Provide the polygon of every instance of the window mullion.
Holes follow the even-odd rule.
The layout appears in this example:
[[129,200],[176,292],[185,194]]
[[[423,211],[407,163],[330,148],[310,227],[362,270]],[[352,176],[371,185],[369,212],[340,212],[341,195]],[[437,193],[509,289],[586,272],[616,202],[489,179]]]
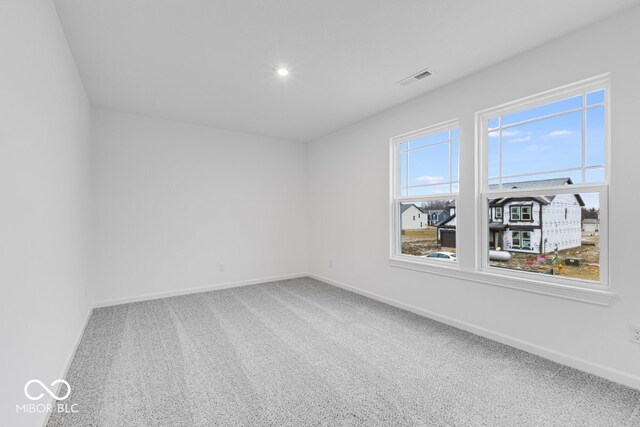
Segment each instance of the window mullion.
[[586,166],[587,146],[586,142],[587,118],[587,110],[586,106],[587,100],[586,93],[582,95],[582,127],[581,131],[582,157],[581,161],[582,168],[581,173],[582,179],[582,183],[586,183]]
[[[499,178],[498,183],[498,187],[501,191],[502,187],[503,182],[502,179],[503,174],[502,163],[502,131],[503,133],[502,126],[502,116],[499,116],[498,119],[499,132],[498,153],[498,174]],[[485,185],[487,185],[486,182]]]

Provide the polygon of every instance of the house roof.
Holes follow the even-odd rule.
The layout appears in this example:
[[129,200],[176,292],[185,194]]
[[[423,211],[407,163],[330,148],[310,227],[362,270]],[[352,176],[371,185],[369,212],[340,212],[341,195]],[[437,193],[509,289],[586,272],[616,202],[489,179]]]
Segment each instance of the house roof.
[[402,213],[408,209],[413,206],[413,207],[417,208],[420,212],[425,213],[437,213],[439,214],[445,212],[443,213],[448,213],[446,210],[442,209],[429,209],[420,207],[414,204],[401,204],[401,213]]
[[456,214],[454,214],[449,217],[445,219],[437,224],[436,223],[436,227],[441,227],[446,226],[446,224],[453,220],[456,216]]
[[415,204],[401,204],[401,213],[402,213],[411,207],[415,207],[419,209]]
[[[555,178],[538,180],[504,183],[502,185],[502,190],[517,189],[530,189],[556,187],[566,185],[572,185],[573,181],[568,176],[563,178]],[[551,203],[555,198],[555,196],[539,196],[535,197],[528,197],[545,205]],[[490,205],[501,205],[512,199],[511,197],[507,198],[497,199],[490,200]],[[574,194],[580,206],[586,206],[580,194]],[[499,185],[497,184],[489,184],[489,190],[499,190]]]
[[498,222],[491,222],[489,225],[490,230],[502,230],[506,228],[507,226],[506,224]]
[[[564,178],[557,178],[517,182],[503,183],[502,188],[503,190],[508,189],[530,189],[552,187],[564,185],[570,185],[574,183],[570,178],[566,177]],[[489,184],[489,190],[499,190],[499,185],[497,184]]]
[[490,206],[501,206],[512,200],[524,200],[522,199],[531,200],[535,200],[544,205],[550,204],[553,200],[555,196],[528,196],[526,197],[510,197],[495,199],[490,200]]

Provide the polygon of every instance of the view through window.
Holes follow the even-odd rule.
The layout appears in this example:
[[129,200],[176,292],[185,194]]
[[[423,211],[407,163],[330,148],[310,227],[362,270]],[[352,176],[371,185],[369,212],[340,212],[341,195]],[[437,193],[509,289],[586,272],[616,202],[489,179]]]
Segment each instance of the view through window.
[[607,131],[606,126],[606,89],[589,87],[580,93],[535,107],[524,109],[512,109],[503,113],[498,112],[486,119],[485,148],[484,208],[487,213],[487,222],[488,266],[512,270],[560,276],[597,282],[601,281],[602,252],[601,231],[602,203],[606,198]]
[[459,183],[458,167],[459,132],[456,122],[448,122],[397,139],[393,145],[396,152],[396,186],[394,190],[394,200],[396,223],[394,228],[397,245],[397,253],[428,261],[456,262],[456,201]]

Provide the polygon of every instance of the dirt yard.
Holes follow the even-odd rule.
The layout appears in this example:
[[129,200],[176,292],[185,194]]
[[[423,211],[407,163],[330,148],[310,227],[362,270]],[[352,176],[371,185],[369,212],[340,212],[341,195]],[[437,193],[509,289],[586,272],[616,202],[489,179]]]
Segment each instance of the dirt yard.
[[[561,272],[550,263],[555,254],[551,253],[546,254],[543,260],[536,255],[511,252],[512,258],[508,261],[490,261],[491,266],[532,272],[549,273],[553,269],[555,274],[559,274],[568,277],[586,280],[598,281],[600,277],[599,258],[600,258],[599,237],[583,234],[581,247],[559,251],[559,256],[564,260],[568,258],[576,258],[580,260],[580,266],[563,265]],[[435,226],[420,230],[406,230],[402,236],[402,253],[417,256],[423,256],[435,251],[443,251],[456,253],[456,248],[438,247]]]
[[435,251],[442,251],[456,253],[456,249],[452,248],[437,246],[436,227],[427,227],[429,228],[418,230],[405,230],[402,236],[402,253],[417,256],[422,256]]
[[[600,276],[599,257],[600,259],[599,236],[594,236],[582,234],[582,245],[579,247],[559,251],[558,256],[563,260],[562,265],[562,269],[554,268],[551,262],[554,257],[554,253],[549,253],[544,256],[544,260],[539,260],[537,255],[511,252],[512,258],[508,261],[490,261],[490,266],[544,273],[549,273],[553,269],[555,274],[578,279],[600,281]],[[564,261],[568,258],[576,258],[580,260],[580,266],[564,265]]]

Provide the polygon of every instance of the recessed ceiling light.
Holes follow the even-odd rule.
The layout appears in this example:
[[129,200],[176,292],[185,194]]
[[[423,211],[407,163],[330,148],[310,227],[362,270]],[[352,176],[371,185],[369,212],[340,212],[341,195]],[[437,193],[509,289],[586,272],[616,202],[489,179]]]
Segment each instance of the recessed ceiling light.
[[288,69],[281,67],[276,70],[276,72],[277,74],[282,77],[285,77],[289,75],[289,73]]

